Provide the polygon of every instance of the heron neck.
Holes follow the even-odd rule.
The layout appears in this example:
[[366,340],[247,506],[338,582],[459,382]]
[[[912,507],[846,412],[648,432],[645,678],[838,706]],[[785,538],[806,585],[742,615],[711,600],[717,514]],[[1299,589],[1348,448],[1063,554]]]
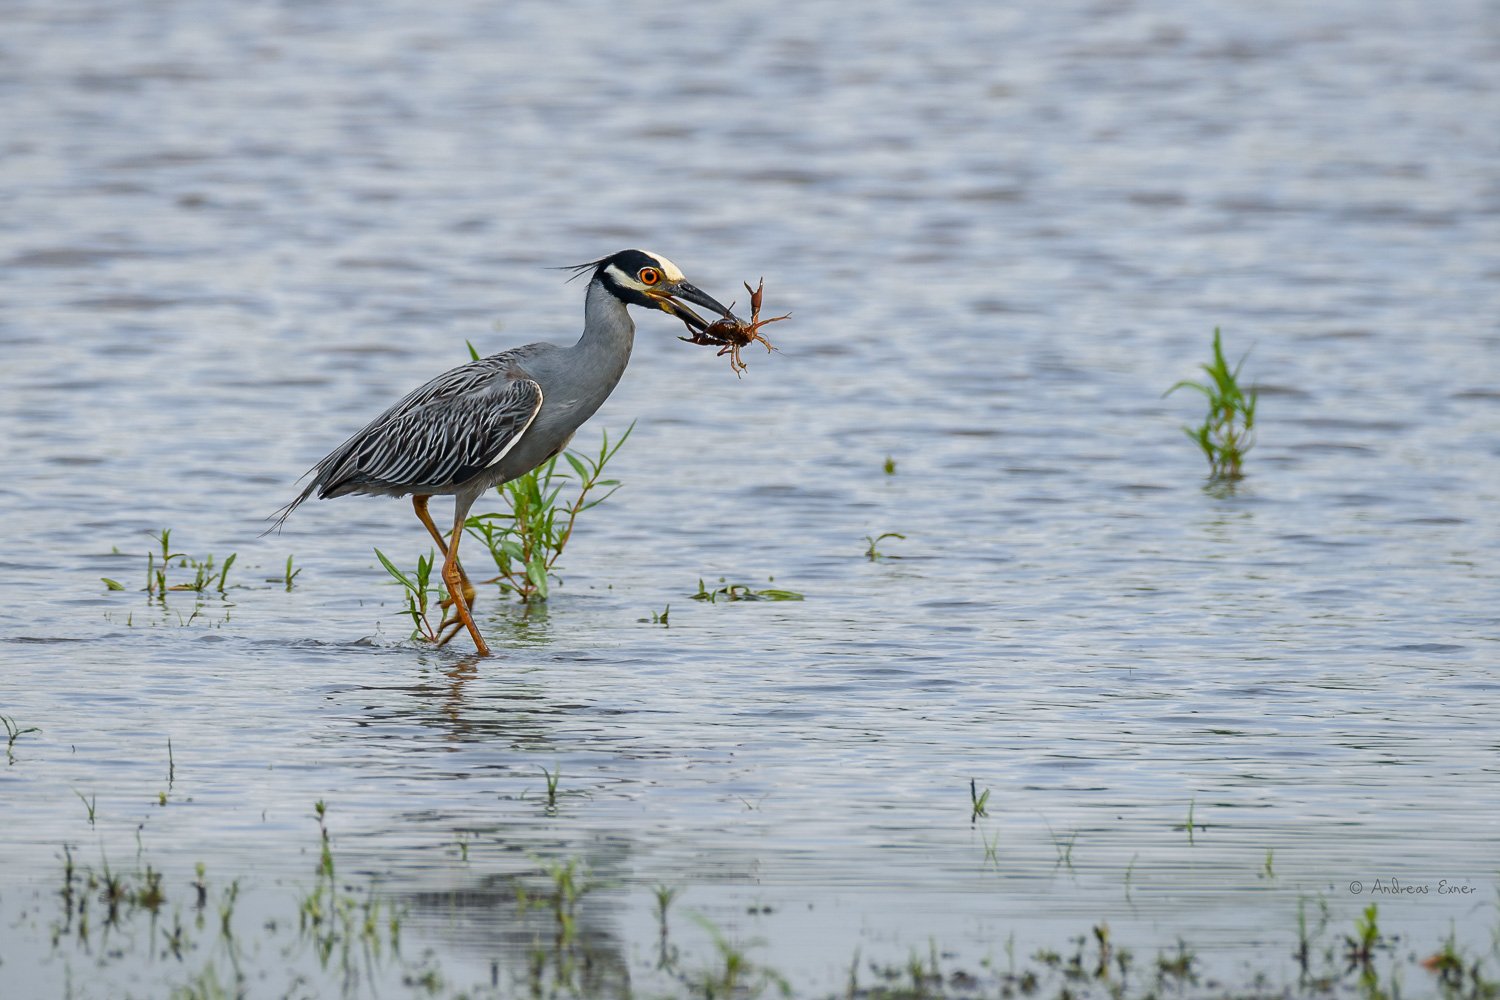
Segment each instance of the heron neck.
[[623,374],[631,353],[635,327],[624,303],[597,281],[589,285],[586,296],[584,333],[570,350],[579,371],[588,372],[602,390],[599,402],[610,392]]

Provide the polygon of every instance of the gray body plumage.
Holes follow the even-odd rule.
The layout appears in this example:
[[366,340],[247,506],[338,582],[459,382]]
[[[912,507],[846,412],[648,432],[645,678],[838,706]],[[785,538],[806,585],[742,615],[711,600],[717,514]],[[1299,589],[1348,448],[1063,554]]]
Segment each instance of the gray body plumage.
[[310,480],[301,494],[278,514],[278,524],[311,495],[327,498],[351,494],[402,495],[455,495],[465,507],[488,488],[521,476],[563,449],[577,429],[595,413],[622,377],[633,346],[634,324],[623,302],[595,280],[586,293],[584,334],[569,348],[540,342],[481,358],[439,375],[391,406],[310,470]]
[[[596,412],[621,379],[630,357],[635,329],[627,305],[656,309],[681,319],[695,336],[712,325],[689,306],[695,303],[727,318],[727,308],[686,281],[680,270],[664,257],[641,250],[624,250],[573,269],[579,274],[592,271],[585,298],[584,331],[575,344],[565,347],[540,342],[481,358],[447,371],[409,393],[320,461],[309,473],[306,488],[274,516],[273,532],[309,497],[329,498],[352,494],[411,496],[414,511],[444,555],[441,575],[447,595],[441,605],[454,613],[437,631],[453,628],[443,636],[430,636],[441,646],[461,628],[467,629],[480,656],[489,656],[489,649],[469,608],[477,593],[458,560],[458,552],[470,506],[488,488],[519,477],[562,451],[578,428]],[[431,519],[427,504],[432,495],[454,496],[452,530],[444,534]]]

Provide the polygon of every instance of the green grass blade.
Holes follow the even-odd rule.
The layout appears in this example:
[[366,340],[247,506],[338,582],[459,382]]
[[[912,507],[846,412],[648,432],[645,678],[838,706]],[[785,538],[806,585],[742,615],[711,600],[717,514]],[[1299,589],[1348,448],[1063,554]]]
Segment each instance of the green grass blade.
[[417,585],[382,552],[377,547],[374,551],[378,559],[390,575],[409,590],[418,590]]

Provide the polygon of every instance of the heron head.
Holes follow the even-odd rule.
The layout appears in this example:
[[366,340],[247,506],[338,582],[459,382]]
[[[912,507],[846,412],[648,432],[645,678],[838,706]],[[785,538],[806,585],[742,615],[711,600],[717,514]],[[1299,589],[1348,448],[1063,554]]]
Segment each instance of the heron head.
[[704,319],[688,303],[694,304],[713,311],[715,319],[730,313],[726,307],[687,281],[681,270],[666,257],[643,250],[629,249],[575,268],[580,273],[593,269],[593,281],[602,283],[608,291],[625,303],[658,309],[681,319],[693,330],[705,330],[713,321]]

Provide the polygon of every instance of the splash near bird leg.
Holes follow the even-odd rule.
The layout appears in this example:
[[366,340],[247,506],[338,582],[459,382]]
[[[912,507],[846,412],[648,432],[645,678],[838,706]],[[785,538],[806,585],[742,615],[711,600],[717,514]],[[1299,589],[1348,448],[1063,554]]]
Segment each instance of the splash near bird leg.
[[720,346],[718,356],[729,355],[731,367],[738,377],[748,367],[739,354],[740,349],[754,342],[761,342],[769,352],[777,350],[760,332],[763,326],[789,318],[790,313],[764,320],[759,318],[763,294],[763,277],[754,290],[745,282],[745,286],[750,296],[751,317],[749,322],[739,320],[729,312],[703,330],[695,330],[689,325],[691,336],[678,338],[687,342],[707,346]]

